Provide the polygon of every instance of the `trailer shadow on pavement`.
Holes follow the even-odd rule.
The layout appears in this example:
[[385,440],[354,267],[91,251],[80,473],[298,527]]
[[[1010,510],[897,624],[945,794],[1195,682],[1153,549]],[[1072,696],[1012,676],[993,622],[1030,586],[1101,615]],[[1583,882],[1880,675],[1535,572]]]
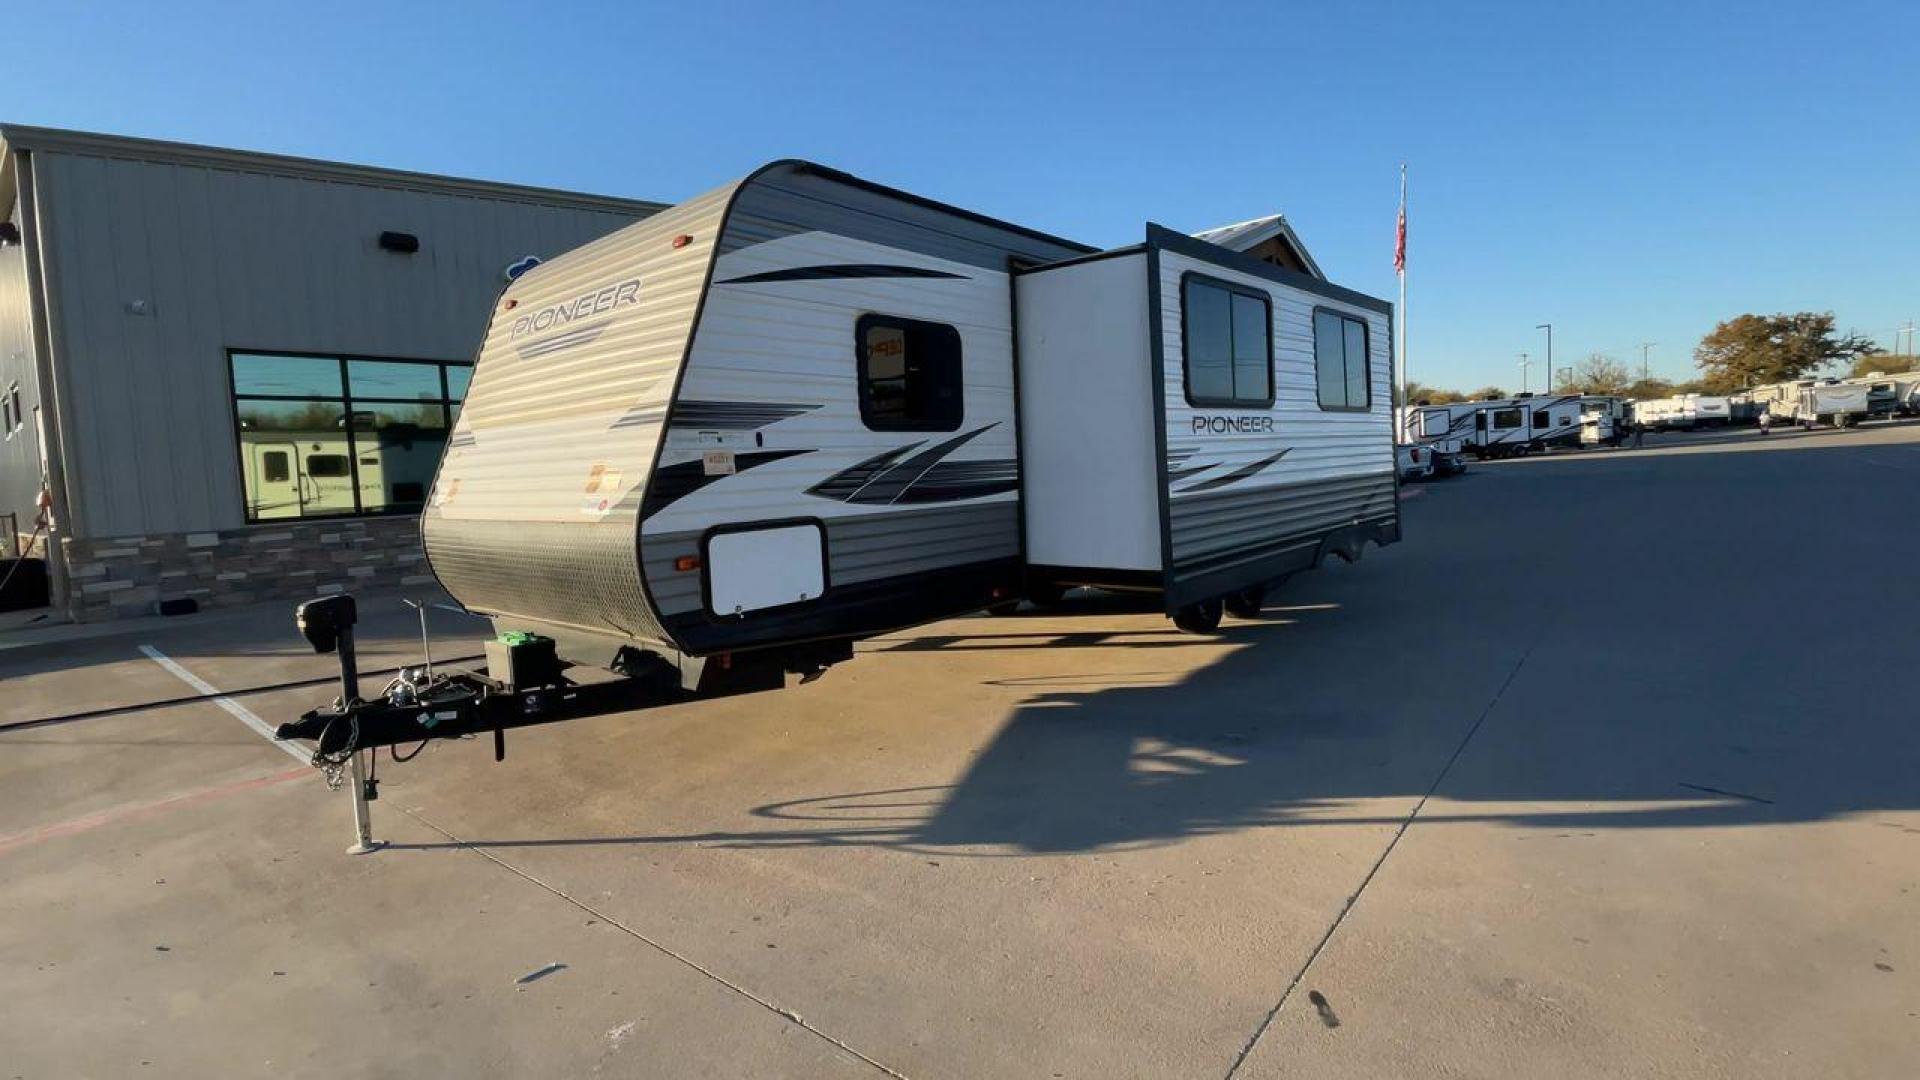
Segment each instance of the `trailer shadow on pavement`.
[[[959,620],[875,642],[879,654],[1033,653],[1019,674],[983,674],[980,684],[1027,692],[953,783],[831,789],[750,807],[767,828],[573,838],[466,840],[483,847],[694,843],[742,847],[864,845],[994,856],[1131,849],[1238,830],[1403,822],[1427,796],[1423,824],[1485,822],[1560,831],[1769,825],[1920,807],[1920,731],[1903,694],[1842,692],[1835,677],[1868,657],[1913,655],[1920,647],[1911,594],[1893,597],[1882,574],[1837,572],[1884,559],[1886,536],[1912,535],[1920,519],[1920,495],[1856,482],[1863,458],[1887,448],[1833,445],[1768,464],[1798,474],[1798,513],[1777,516],[1753,498],[1752,459],[1727,453],[1666,460],[1632,489],[1579,463],[1488,473],[1483,484],[1446,488],[1409,511],[1409,543],[1294,579],[1272,602],[1269,621],[1229,621],[1218,638],[1202,643],[1157,621],[1138,599],[1097,595],[1078,602],[1100,629],[1074,629],[1075,605],[1022,618]],[[1207,662],[1121,671],[1091,658],[1108,649],[1212,650]],[[1494,514],[1532,524],[1481,544]]]

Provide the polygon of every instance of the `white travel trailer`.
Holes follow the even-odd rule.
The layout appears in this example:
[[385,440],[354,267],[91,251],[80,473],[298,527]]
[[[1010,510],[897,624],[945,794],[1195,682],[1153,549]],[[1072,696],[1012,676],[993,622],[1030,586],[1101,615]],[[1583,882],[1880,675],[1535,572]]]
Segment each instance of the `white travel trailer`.
[[1726,396],[1705,395],[1690,393],[1678,396],[1677,426],[1692,428],[1726,426],[1731,420],[1730,400]]
[[1582,446],[1618,446],[1623,440],[1630,426],[1628,402],[1618,396],[1600,395],[1583,395],[1579,402],[1581,427],[1580,442]]
[[1473,428],[1469,443],[1472,452],[1482,458],[1503,457],[1529,453],[1556,445],[1578,446],[1581,436],[1579,395],[1551,396],[1528,396],[1471,403]]
[[1397,439],[1400,443],[1428,445],[1443,453],[1458,454],[1466,451],[1471,442],[1474,429],[1474,414],[1479,404],[1475,402],[1460,402],[1440,405],[1417,404],[1396,410]]
[[[1828,381],[1812,383],[1803,382],[1796,385],[1787,418],[1809,429],[1823,423],[1838,427],[1848,427],[1868,417],[1870,411],[1869,386],[1862,383],[1844,383]],[[1780,416],[1781,409],[1775,404],[1775,417]]]
[[1156,592],[1182,629],[1209,630],[1223,609],[1252,612],[1273,579],[1399,536],[1389,391],[1390,304],[1151,224],[1142,243],[1106,253],[798,161],[784,161],[547,262],[516,279],[499,300],[422,520],[428,561],[446,590],[500,627],[544,633],[568,659],[626,669],[664,657],[689,681],[712,669],[811,673],[850,654],[853,639],[1080,583]]

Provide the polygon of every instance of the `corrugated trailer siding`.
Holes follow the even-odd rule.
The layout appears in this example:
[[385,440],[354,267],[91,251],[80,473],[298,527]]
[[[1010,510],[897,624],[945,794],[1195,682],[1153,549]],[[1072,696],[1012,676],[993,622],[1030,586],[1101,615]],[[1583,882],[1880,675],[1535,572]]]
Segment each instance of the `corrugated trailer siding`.
[[[244,522],[227,364],[228,349],[464,360],[473,354],[507,263],[525,254],[554,254],[599,237],[632,219],[619,213],[309,176],[294,177],[232,168],[44,150],[31,154],[43,229],[53,349],[73,393],[67,418],[73,446],[67,467],[81,535],[96,537],[237,527]],[[414,256],[384,252],[375,241],[383,229],[415,233],[423,246]],[[132,314],[128,304],[145,299],[147,315]]]
[[[13,383],[19,383],[21,402],[27,413],[16,432],[0,432],[0,513],[16,513],[21,532],[31,532],[41,478],[31,410],[39,403],[24,244],[0,246],[0,394],[5,394]],[[23,219],[17,202],[5,219],[19,225]],[[11,552],[11,537],[0,536],[0,553]]]
[[[527,273],[501,299],[481,350],[465,407],[438,475],[423,527],[430,564],[450,593],[471,608],[648,640],[666,640],[642,589],[638,559],[639,515],[665,412],[684,356],[731,186],[689,201],[585,246]],[[638,278],[637,301],[591,320],[514,337],[515,323],[558,304]],[[595,335],[567,348],[551,348],[559,335],[596,331]],[[693,237],[684,247],[671,243],[680,234]],[[603,515],[596,506],[599,497],[612,503]],[[597,465],[601,486],[588,490]]]
[[[802,165],[778,164],[746,180],[727,218],[714,277],[680,391],[680,400],[806,404],[807,411],[763,428],[753,450],[807,452],[742,472],[665,508],[643,526],[643,553],[649,590],[663,615],[693,611],[702,603],[695,575],[672,570],[674,557],[694,553],[697,536],[713,525],[804,516],[826,521],[829,582],[835,586],[883,580],[1014,557],[1020,550],[1016,498],[1011,492],[950,507],[903,503],[885,511],[805,493],[828,476],[884,451],[912,444],[930,446],[987,426],[951,456],[949,461],[1011,460],[1016,456],[1008,257],[1017,254],[1040,262],[1073,256],[1080,249],[864,187]],[[962,336],[966,414],[955,432],[875,431],[865,425],[857,405],[855,322],[865,311],[951,324]],[[956,275],[939,279],[884,277],[726,284],[730,279],[773,267],[904,262]],[[697,460],[704,445],[692,439],[694,425],[674,427],[661,466]]]
[[[1257,475],[1219,491],[1182,495],[1182,482],[1174,483],[1169,508],[1174,577],[1228,563],[1235,548],[1281,545],[1296,537],[1394,514],[1389,318],[1381,313],[1163,250],[1159,256],[1168,453],[1192,450],[1189,462],[1220,460],[1217,469],[1184,482],[1189,485],[1285,450],[1287,455]],[[1272,300],[1275,404],[1273,434],[1224,438],[1194,436],[1191,427],[1194,413],[1233,414],[1244,410],[1192,407],[1186,400],[1182,376],[1181,278],[1190,271],[1268,291]],[[1314,364],[1313,310],[1324,306],[1368,322],[1372,408],[1365,413],[1320,410]]]

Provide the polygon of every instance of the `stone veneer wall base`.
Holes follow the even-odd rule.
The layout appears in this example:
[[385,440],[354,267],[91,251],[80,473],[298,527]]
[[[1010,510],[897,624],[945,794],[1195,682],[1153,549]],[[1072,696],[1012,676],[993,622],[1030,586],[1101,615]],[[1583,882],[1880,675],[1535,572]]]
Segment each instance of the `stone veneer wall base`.
[[434,584],[419,544],[418,519],[411,516],[276,522],[223,531],[61,541],[69,576],[68,616],[77,622],[93,622],[150,614],[161,600],[192,598],[204,609],[236,606],[274,600],[298,600],[331,593]]

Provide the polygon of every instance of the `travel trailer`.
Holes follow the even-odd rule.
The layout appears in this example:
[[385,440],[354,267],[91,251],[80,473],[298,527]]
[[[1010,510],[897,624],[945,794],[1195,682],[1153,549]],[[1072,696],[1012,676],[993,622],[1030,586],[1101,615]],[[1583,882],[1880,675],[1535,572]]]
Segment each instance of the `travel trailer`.
[[1556,445],[1578,446],[1581,436],[1579,395],[1553,396],[1523,395],[1515,398],[1471,403],[1473,428],[1469,442],[1472,452],[1480,458],[1506,457],[1546,449]]
[[1887,418],[1908,413],[1911,409],[1916,384],[1913,376],[1892,376],[1876,372],[1867,376],[1840,380],[1845,383],[1867,386],[1868,418]]
[[1848,427],[1868,417],[1870,411],[1869,388],[1866,384],[1827,382],[1797,385],[1797,396],[1793,399],[1790,419],[1809,429],[1823,423],[1838,427]]
[[1727,397],[1689,393],[1678,396],[1678,426],[1689,428],[1718,427],[1727,425],[1731,420],[1730,402]]
[[1617,446],[1622,443],[1631,425],[1629,403],[1620,397],[1605,395],[1583,395],[1579,401],[1581,430],[1580,443],[1584,446]]
[[1441,475],[1455,475],[1465,471],[1465,455],[1473,433],[1473,403],[1462,402],[1442,405],[1417,404],[1396,410],[1396,441],[1402,445],[1426,447],[1433,456],[1434,471]]
[[784,673],[816,674],[864,636],[1083,584],[1155,594],[1182,630],[1210,631],[1225,611],[1255,614],[1271,581],[1400,537],[1390,396],[1391,305],[1317,277],[1149,224],[1140,243],[1104,252],[806,163],[786,160],[534,267],[501,295],[421,520],[427,559],[446,591],[500,628],[550,636],[567,659],[625,670],[670,663],[688,686],[706,687],[716,670],[777,685]]

